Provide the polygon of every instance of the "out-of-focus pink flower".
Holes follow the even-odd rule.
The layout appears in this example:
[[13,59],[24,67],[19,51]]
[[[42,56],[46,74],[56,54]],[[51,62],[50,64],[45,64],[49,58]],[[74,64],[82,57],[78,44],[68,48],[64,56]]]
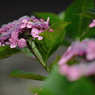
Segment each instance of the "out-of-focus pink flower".
[[36,92],[34,95],[38,95]]
[[95,27],[95,20],[92,20],[92,23],[89,24],[90,29],[91,27]]
[[78,80],[80,77],[85,76],[95,75],[95,61],[93,62],[88,63],[90,64],[84,63],[82,63],[75,65],[70,66],[66,64],[59,67],[59,73],[63,75],[67,76],[68,80],[73,81]]
[[[86,39],[81,42],[77,41],[75,42],[70,46],[69,47],[65,53],[64,55],[63,53],[63,55],[59,62],[59,65],[65,64],[74,56],[83,56],[87,54],[87,48],[89,44],[87,43],[90,43],[91,40],[88,40]],[[95,42],[95,41],[94,40],[94,42]]]
[[94,40],[90,40],[92,41],[89,41],[88,46],[86,52],[87,52],[86,57],[88,60],[92,60],[95,59],[95,41]]
[[53,29],[49,29],[49,31],[53,32]]
[[[59,65],[59,70],[60,74],[67,76],[67,78],[71,81],[77,80],[78,79],[82,76],[84,76],[95,75],[95,60],[94,62],[95,56],[95,41],[94,39],[88,40],[90,39],[86,39],[81,42],[77,41],[70,46],[67,50],[67,52],[65,52],[61,58],[58,63]],[[70,59],[74,57],[75,56],[82,56],[84,61],[81,60],[80,62],[79,60],[80,64],[74,65],[71,66],[67,65],[67,63]],[[84,62],[89,62],[87,63],[82,63]]]

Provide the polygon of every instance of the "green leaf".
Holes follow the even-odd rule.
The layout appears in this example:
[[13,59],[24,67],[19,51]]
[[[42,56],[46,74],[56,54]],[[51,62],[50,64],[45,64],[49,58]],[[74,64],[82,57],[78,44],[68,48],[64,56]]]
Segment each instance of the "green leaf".
[[43,80],[47,77],[45,77],[41,75],[34,74],[29,72],[18,70],[13,70],[11,74],[6,77],[11,77],[22,78],[26,79],[39,80]]
[[22,52],[21,51],[15,48],[11,48],[8,46],[0,46],[0,59],[6,58],[14,54],[18,53]]
[[91,28],[87,28],[83,33],[80,39],[81,41],[86,38],[95,38],[95,27]]
[[80,62],[76,60],[76,56],[73,56],[67,63],[68,65],[72,65],[77,64]]
[[54,30],[53,32],[48,31],[48,30],[44,32],[43,32],[39,35],[43,36],[43,40],[39,41],[37,38],[35,41],[35,43],[36,47],[41,55],[44,61],[45,62],[46,62],[48,57],[53,53],[55,52],[62,42],[65,34],[63,28],[69,24],[70,23],[64,22],[59,22],[57,23],[52,25],[50,28]]
[[57,64],[61,57],[60,56],[57,56],[57,57],[49,66],[50,71],[56,63]]
[[95,19],[95,8],[91,8],[93,9],[90,9],[86,11],[79,14],[79,15],[90,18]]
[[48,17],[50,17],[50,23],[55,23],[61,21],[61,20],[56,14],[48,12],[34,12],[33,14],[38,17],[43,18],[45,20],[47,20]]
[[61,20],[63,20],[65,15],[64,12],[65,11],[63,11],[59,13],[58,16]]
[[25,53],[28,57],[36,60],[35,56],[32,54],[28,48],[25,47],[21,50],[23,50],[22,53]]
[[94,0],[75,0],[66,10],[64,13],[65,14],[64,19],[64,21],[69,22],[73,22],[67,26],[66,29],[66,36],[73,38],[80,37],[81,37],[82,34],[84,30],[88,27],[89,23],[89,18],[86,18],[80,15],[76,15],[83,12],[89,9],[94,6]]
[[61,45],[66,46],[67,46],[67,47],[71,45],[70,41],[66,40],[66,38],[64,38],[63,43],[62,41]]
[[49,78],[45,81],[44,81],[42,86],[41,89],[43,89],[38,91],[39,94],[37,95],[95,95],[95,86],[91,80],[90,78],[84,77],[80,78],[79,80],[75,81],[72,82],[68,81],[66,77],[59,74],[58,71],[58,66],[54,66],[54,67]]

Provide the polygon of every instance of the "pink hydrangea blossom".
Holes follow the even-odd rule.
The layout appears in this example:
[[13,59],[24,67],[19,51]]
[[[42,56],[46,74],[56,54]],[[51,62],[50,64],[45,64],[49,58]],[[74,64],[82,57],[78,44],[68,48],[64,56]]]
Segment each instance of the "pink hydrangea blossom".
[[66,64],[59,67],[59,70],[60,74],[67,76],[68,80],[73,81],[77,80],[78,79],[83,76],[95,75],[95,61],[93,62],[88,63],[90,64],[84,63],[83,63],[75,65],[70,66]]
[[92,41],[89,41],[88,46],[86,52],[87,52],[86,57],[88,60],[92,60],[95,59],[95,41],[94,40],[90,40]]
[[95,27],[95,20],[92,20],[92,24],[91,22],[89,25],[90,28]]
[[26,40],[22,38],[20,39],[18,39],[18,33],[17,32],[13,32],[10,39],[9,38],[10,43],[10,47],[13,48],[15,48],[17,45],[17,43],[20,48],[27,46],[26,45]]
[[41,31],[37,29],[33,28],[31,32],[31,34],[34,38],[34,40],[37,36],[38,38],[38,40],[42,40],[43,38],[44,37],[38,35],[43,31]]
[[[35,16],[27,17],[29,16],[25,16],[20,18],[19,19],[4,25],[0,28],[0,41],[1,45],[10,45],[11,48],[16,48],[14,47],[19,46],[21,48],[25,46],[26,46],[26,39],[28,42],[28,40],[31,36],[31,40],[35,40],[33,39],[38,38],[39,41],[43,39],[43,37],[39,35],[41,33],[47,30],[48,30],[48,29],[49,27],[49,19],[50,19],[48,16],[47,21],[45,21],[42,19],[40,19],[40,20],[34,17]],[[53,32],[53,29],[50,29],[49,31]]]
[[31,28],[33,23],[27,20],[27,19],[23,19],[25,20],[22,20],[21,28],[26,28],[24,27]]
[[91,60],[95,59],[95,40],[91,39],[91,40],[86,39],[81,42],[77,41],[73,43],[63,55],[59,62],[59,65],[65,64],[74,56],[86,56],[86,60]]
[[9,40],[10,42],[10,46],[11,48],[15,48],[17,46],[18,34],[17,32],[12,32],[11,37]]
[[17,41],[19,47],[22,48],[26,46],[26,40],[22,38]]
[[[67,78],[71,81],[77,80],[78,79],[82,76],[87,76],[95,74],[95,60],[94,62],[95,58],[95,41],[94,39],[88,40],[90,39],[86,39],[81,42],[77,41],[72,44],[63,55],[59,61],[58,63],[59,65],[59,70],[60,74],[67,76]],[[71,66],[67,65],[67,62],[74,57],[75,57],[79,58],[80,55],[81,56],[84,58],[80,58],[82,60],[79,60],[80,64],[74,65]],[[87,63],[83,63],[83,62],[87,62],[88,60],[88,65]]]
[[50,28],[49,31],[53,32],[53,29]]

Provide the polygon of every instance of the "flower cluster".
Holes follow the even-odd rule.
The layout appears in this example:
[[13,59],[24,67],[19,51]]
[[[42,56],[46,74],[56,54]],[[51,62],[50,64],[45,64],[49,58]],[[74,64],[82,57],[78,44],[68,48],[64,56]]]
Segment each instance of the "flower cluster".
[[[81,42],[77,41],[72,44],[68,49],[67,51],[62,57],[59,62],[59,71],[62,75],[66,75],[69,80],[72,81],[73,81],[79,78],[84,75],[85,76],[91,75],[95,74],[95,60],[94,62],[95,58],[95,41],[94,39],[88,40],[90,39],[86,39]],[[78,64],[70,66],[67,64],[68,61],[74,57],[77,57],[80,56],[78,57],[82,56],[82,60],[80,60],[80,64]]]
[[[25,17],[22,17],[19,19],[4,25],[0,28],[0,46],[3,46],[8,44],[8,46],[9,44],[11,48],[15,48],[17,45],[21,48],[26,46],[26,40],[30,38],[31,36],[32,38],[32,40],[35,40],[33,39],[38,38],[38,40],[42,40],[44,38],[41,36],[39,36],[40,33],[46,31],[49,27],[49,18],[48,16],[47,21],[45,21],[42,19],[39,20],[33,16],[29,17],[27,16],[23,16]],[[53,32],[52,28],[51,30],[50,28],[49,31]]]

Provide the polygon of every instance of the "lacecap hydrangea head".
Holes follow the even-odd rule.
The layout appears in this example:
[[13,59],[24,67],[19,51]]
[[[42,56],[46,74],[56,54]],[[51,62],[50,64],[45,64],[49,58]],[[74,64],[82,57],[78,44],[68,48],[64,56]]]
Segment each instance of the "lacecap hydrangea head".
[[[24,16],[20,18],[19,19],[14,21],[7,24],[2,25],[0,29],[0,45],[2,46],[6,45],[10,45],[11,48],[16,48],[14,47],[19,46],[21,48],[26,46],[26,42],[30,37],[33,41],[35,38],[38,38],[39,41],[43,39],[43,37],[38,35],[41,34],[39,33],[46,31],[49,27],[49,19],[50,19],[48,16],[47,21],[45,21],[42,19],[38,19],[33,16],[29,17],[30,16]],[[52,28],[51,30],[50,28],[49,31],[53,32]]]
[[[84,39],[86,40],[81,41],[83,42],[77,41],[73,43],[72,44],[63,55],[59,61],[58,63],[59,65],[59,70],[60,74],[67,76],[67,77],[70,81],[74,81],[78,79],[83,76],[86,76],[95,75],[95,40],[93,39]],[[79,57],[79,64],[69,65],[68,64],[69,60],[71,60],[74,56],[75,60],[77,60]]]

